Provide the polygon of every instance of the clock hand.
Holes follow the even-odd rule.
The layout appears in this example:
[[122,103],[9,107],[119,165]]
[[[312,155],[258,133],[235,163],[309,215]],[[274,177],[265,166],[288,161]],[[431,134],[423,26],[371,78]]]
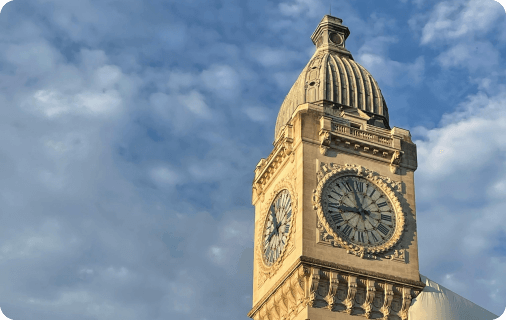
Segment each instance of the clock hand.
[[271,214],[273,216],[273,220],[274,230],[278,229],[276,228],[277,224],[278,224],[276,215],[277,211],[276,209],[276,205],[274,203],[273,207],[274,205],[274,209]]
[[272,237],[275,233],[275,230],[273,230],[270,234],[267,240],[267,242],[271,242],[270,241]]
[[354,186],[353,181],[353,179],[352,181],[350,177],[348,180],[348,183],[350,183],[352,187],[354,194],[356,203],[360,211],[361,209],[362,211],[362,206],[360,202],[359,198]]
[[337,207],[337,208],[344,211],[349,211],[353,212],[358,213],[359,210],[356,208],[346,206],[342,205],[340,206]]

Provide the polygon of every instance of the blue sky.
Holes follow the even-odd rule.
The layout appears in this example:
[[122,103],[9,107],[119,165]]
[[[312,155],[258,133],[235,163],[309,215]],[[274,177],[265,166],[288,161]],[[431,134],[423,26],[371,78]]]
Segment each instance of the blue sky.
[[[120,1],[62,0],[13,0],[0,13],[0,219],[0,306],[5,315],[15,320],[28,319],[146,319],[245,320],[252,301],[253,209],[251,205],[251,184],[256,163],[271,151],[277,112],[287,92],[315,50],[309,38],[330,5],[327,0]],[[500,316],[506,305],[506,66],[506,13],[494,0],[432,1],[428,0],[332,1],[332,14],[343,19],[352,32],[346,44],[356,60],[368,69],[378,82],[389,107],[390,125],[410,129],[418,147],[419,167],[415,175],[421,273]]]

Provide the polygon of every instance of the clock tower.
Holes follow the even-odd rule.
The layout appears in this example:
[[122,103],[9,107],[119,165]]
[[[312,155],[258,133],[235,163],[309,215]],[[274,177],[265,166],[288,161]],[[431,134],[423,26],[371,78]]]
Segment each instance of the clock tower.
[[325,15],[310,38],[316,46],[316,52],[301,73],[282,104],[277,118],[273,152],[265,159],[261,159],[255,170],[252,201],[255,207],[255,237],[253,291],[253,307],[248,316],[256,320],[393,319],[406,320],[411,302],[425,286],[420,280],[418,257],[414,184],[414,172],[417,168],[416,147],[411,140],[409,131],[390,126],[387,106],[377,83],[369,72],[354,60],[345,45],[350,32],[339,18]]

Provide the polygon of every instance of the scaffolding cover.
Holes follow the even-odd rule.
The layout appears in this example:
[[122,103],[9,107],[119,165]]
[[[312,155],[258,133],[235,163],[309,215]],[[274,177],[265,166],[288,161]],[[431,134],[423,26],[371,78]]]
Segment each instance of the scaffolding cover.
[[409,310],[408,319],[412,320],[494,320],[500,317],[477,305],[422,275],[420,280],[426,284],[426,286],[416,299],[414,299]]

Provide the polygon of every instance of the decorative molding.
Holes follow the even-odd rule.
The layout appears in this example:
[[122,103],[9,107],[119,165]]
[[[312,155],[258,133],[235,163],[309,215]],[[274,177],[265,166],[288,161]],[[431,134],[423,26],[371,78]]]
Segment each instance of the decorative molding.
[[[341,165],[333,163],[326,163],[318,161],[317,170],[317,184],[329,173],[333,172],[334,170],[338,170],[350,165]],[[402,193],[402,182],[393,180],[390,178],[382,176],[378,173],[369,170],[364,168],[369,173],[378,178],[379,178],[397,192]]]
[[334,308],[338,301],[337,292],[338,294],[339,282],[338,273],[333,271],[329,271],[329,287],[328,292],[325,298],[325,300],[327,303],[327,309],[331,310]]
[[308,305],[309,305],[313,307],[315,306],[315,302],[317,297],[317,293],[320,282],[320,269],[316,268],[311,268],[311,275],[309,278],[309,294]]
[[[350,150],[357,154],[391,164],[391,171],[397,174],[397,169],[401,166],[411,170],[416,170],[417,166],[416,155],[416,146],[411,142],[408,131],[397,128],[391,130],[383,129],[369,125],[362,126],[361,129],[357,128],[351,126],[351,122],[343,117],[354,116],[345,112],[345,115],[335,116],[324,115],[320,117],[320,137],[325,133],[331,134],[324,139],[320,138],[320,150],[323,155],[327,155],[329,150],[342,148]],[[396,163],[392,164],[392,159],[398,159]],[[407,152],[405,161],[403,152]],[[400,158],[396,152],[400,153]]]
[[343,303],[346,308],[345,312],[348,314],[352,313],[355,302],[355,296],[357,292],[357,277],[355,276],[348,276],[348,293],[346,298],[343,302]]
[[386,256],[384,257],[393,261],[403,263],[407,263],[406,258],[407,254],[407,250],[405,249],[397,249],[399,250],[394,250],[392,254]]
[[[261,207],[261,217],[257,226],[256,239],[255,254],[256,264],[259,268],[258,277],[258,289],[270,278],[275,274],[282,264],[286,256],[292,252],[295,248],[293,234],[295,233],[298,208],[298,197],[294,187],[296,180],[296,170],[294,167],[291,172],[281,181],[274,187],[267,201],[263,203],[263,207]],[[287,237],[287,242],[278,259],[270,266],[266,265],[263,258],[262,246],[261,246],[264,227],[267,219],[269,209],[272,202],[278,194],[280,192],[285,189],[289,191],[292,201],[292,214],[290,230]]]
[[[401,188],[400,184],[395,182],[389,178],[381,175],[362,166],[346,164],[343,166],[333,164],[329,165],[322,163],[320,165],[321,173],[316,173],[319,178],[317,187],[313,192],[313,207],[317,212],[318,217],[325,230],[332,236],[334,241],[348,252],[364,258],[372,258],[379,253],[385,252],[393,248],[399,241],[405,229],[405,214],[402,209],[401,203],[399,197]],[[351,174],[360,176],[368,180],[373,183],[384,192],[392,204],[396,219],[396,224],[394,232],[391,238],[384,243],[378,246],[360,246],[352,244],[348,242],[333,230],[322,207],[322,193],[327,183],[332,179]]]
[[392,284],[386,283],[384,285],[384,303],[381,309],[380,310],[382,314],[383,312],[383,318],[384,320],[388,320],[388,317],[391,313],[391,304],[394,297],[393,286]]
[[326,155],[328,150],[330,149],[331,137],[331,136],[330,132],[322,130],[321,130],[319,136],[320,134],[320,151],[322,155]]
[[321,269],[330,269],[335,271],[339,273],[347,273],[357,275],[363,275],[369,278],[377,279],[377,281],[383,281],[390,282],[396,285],[408,284],[409,286],[416,287],[423,289],[426,285],[422,282],[389,275],[357,268],[346,265],[339,264],[321,260],[314,258],[305,256],[301,256],[299,260],[302,264],[306,264],[318,267]]
[[376,296],[375,281],[373,280],[368,279],[367,281],[366,294],[365,301],[363,305],[362,304],[362,308],[364,311],[364,316],[368,319],[370,319],[372,310],[373,308],[373,303],[374,299]]
[[404,152],[396,150],[393,154],[390,163],[390,169],[391,173],[396,173],[401,163],[402,157]]
[[400,311],[400,316],[402,320],[407,320],[408,318],[408,311],[412,301],[412,297],[411,290],[410,288],[404,287],[402,290],[402,307]]
[[[425,285],[420,282],[407,279],[394,279],[397,281],[389,281],[388,276],[380,277],[372,276],[363,270],[359,273],[335,269],[335,264],[331,267],[321,265],[320,261],[306,257],[301,257],[283,276],[261,301],[255,305],[248,315],[256,320],[292,320],[305,308],[322,308],[334,313],[342,312],[371,319],[373,311],[381,313],[383,320],[398,317],[403,320],[407,320],[407,316],[411,300],[419,294]],[[328,288],[328,292],[324,299],[318,298],[318,304],[314,303],[319,288]]]
[[274,149],[268,157],[267,159],[261,159],[257,165],[255,172],[255,177],[253,183],[253,204],[255,204],[257,200],[263,201],[264,190],[270,182],[277,172],[279,172],[278,168],[284,163],[286,159],[290,156],[292,163],[294,159],[293,154],[294,147],[293,144],[293,126],[289,124],[284,126],[283,131],[280,137],[276,142]]
[[317,243],[321,243],[334,247],[338,248],[342,248],[340,244],[334,241],[334,237],[328,233],[324,226],[323,225],[320,221],[318,217],[317,218],[317,234],[318,240],[317,238]]

